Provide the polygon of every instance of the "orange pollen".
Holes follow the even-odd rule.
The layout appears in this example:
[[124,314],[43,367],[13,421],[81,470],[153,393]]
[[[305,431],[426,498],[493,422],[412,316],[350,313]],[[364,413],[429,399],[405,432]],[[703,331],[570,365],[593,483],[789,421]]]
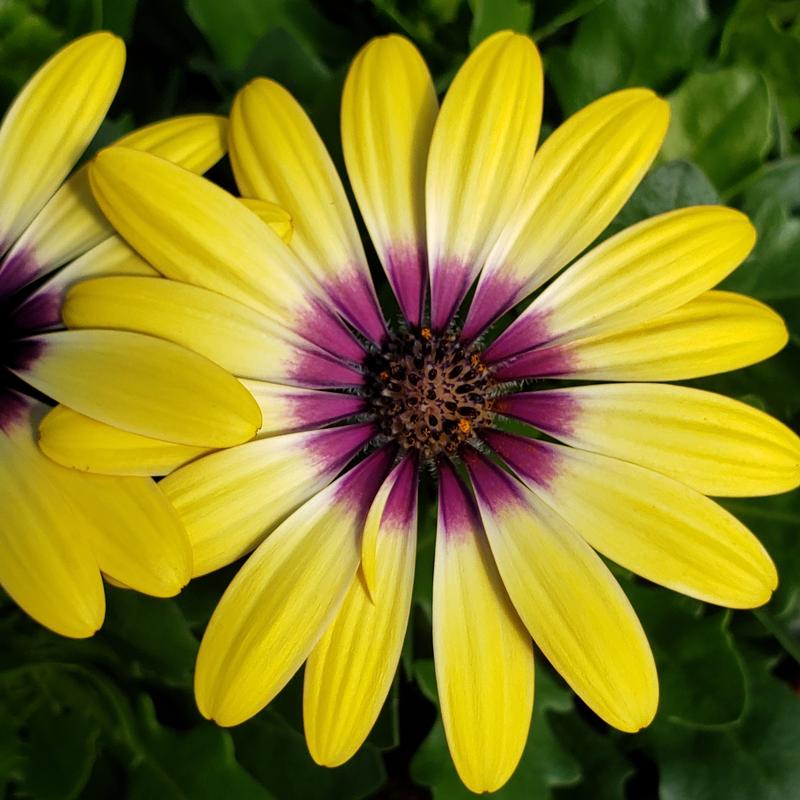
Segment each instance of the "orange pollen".
[[466,434],[471,432],[472,426],[469,420],[463,418],[459,420],[458,425],[459,429],[462,433]]
[[431,328],[423,327],[420,332],[420,334],[423,339],[430,340],[432,337],[432,331],[429,329]]
[[379,375],[380,380],[384,382],[388,381],[388,380],[390,376],[388,371],[381,371]]

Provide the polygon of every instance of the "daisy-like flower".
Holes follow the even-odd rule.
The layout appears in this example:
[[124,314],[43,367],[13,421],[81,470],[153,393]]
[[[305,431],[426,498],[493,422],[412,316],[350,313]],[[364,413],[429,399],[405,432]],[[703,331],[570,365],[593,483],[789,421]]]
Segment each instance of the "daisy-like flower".
[[[91,275],[114,274],[154,275],[154,271],[116,236],[91,197],[86,166],[65,180],[100,125],[121,80],[125,57],[124,43],[109,33],[101,32],[78,39],[59,52],[36,73],[11,106],[0,128],[0,473],[0,584],[28,614],[54,631],[74,638],[92,635],[102,623],[105,605],[101,572],[113,581],[159,597],[177,593],[191,576],[191,548],[180,521],[152,480],[140,477],[107,477],[77,474],[43,457],[36,443],[38,423],[47,410],[47,395],[99,419],[130,424],[157,416],[165,427],[191,427],[196,443],[211,446],[247,440],[258,426],[258,409],[234,379],[218,366],[167,342],[125,332],[59,330],[61,297],[68,286]],[[226,119],[200,115],[173,119],[138,130],[119,141],[126,146],[148,150],[201,173],[225,154]],[[253,423],[234,429],[236,402],[253,416]],[[195,375],[194,391],[185,382]]]
[[[624,731],[636,731],[653,719],[658,699],[657,675],[647,639],[628,600],[598,553],[654,582],[709,602],[737,608],[764,604],[777,584],[774,566],[756,537],[707,496],[756,495],[788,490],[800,482],[800,442],[786,427],[748,405],[699,390],[655,383],[731,370],[772,355],[787,342],[782,319],[759,302],[711,289],[746,257],[755,239],[746,217],[722,206],[686,208],[637,224],[581,255],[623,206],[656,155],[668,124],[668,104],[643,88],[621,91],[592,103],[558,128],[537,151],[543,83],[539,54],[530,39],[504,31],[485,40],[460,68],[439,111],[431,78],[417,49],[397,35],[373,40],[355,58],[344,89],[341,138],[352,189],[401,313],[398,323],[386,324],[343,186],[311,122],[288,92],[270,80],[256,79],[239,93],[232,107],[229,145],[240,193],[287,209],[294,229],[288,245],[225,191],[149,155],[116,148],[100,153],[90,173],[95,197],[124,239],[171,281],[134,277],[91,280],[71,290],[64,311],[67,324],[141,331],[190,347],[239,376],[262,405],[264,422],[256,441],[200,457],[172,442],[132,436],[59,409],[44,423],[42,445],[55,459],[98,471],[170,473],[160,484],[189,531],[198,576],[252,553],[219,602],[199,649],[195,687],[201,713],[223,725],[236,725],[263,709],[305,661],[305,738],[316,761],[334,766],[350,758],[369,734],[395,675],[410,608],[415,556],[418,481],[428,467],[438,482],[438,523],[433,594],[433,638],[439,699],[449,748],[462,781],[473,791],[495,790],[512,775],[527,737],[534,695],[534,644],[597,715]],[[503,330],[506,313],[535,292],[534,300]],[[524,436],[508,419],[521,420],[547,436]],[[489,326],[503,329],[487,347]]]

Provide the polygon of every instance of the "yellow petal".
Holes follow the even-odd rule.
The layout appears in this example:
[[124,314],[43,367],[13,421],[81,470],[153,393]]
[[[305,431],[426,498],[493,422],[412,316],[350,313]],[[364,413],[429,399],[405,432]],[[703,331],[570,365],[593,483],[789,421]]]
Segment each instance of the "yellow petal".
[[653,658],[645,634],[626,596],[603,562],[569,523],[542,500],[482,456],[468,454],[468,467],[494,558],[512,603],[543,654],[591,709],[611,725],[625,731],[635,732],[651,722],[658,704],[658,682]]
[[588,246],[617,214],[642,178],[655,157],[667,130],[669,115],[668,104],[646,89],[626,89],[595,101],[571,117],[548,138],[535,157],[520,198],[488,259],[480,280],[465,328],[465,335],[472,337],[491,321],[535,289]]
[[707,497],[680,482],[634,464],[564,446],[492,432],[486,440],[546,504],[556,510],[594,549],[626,568],[654,582],[704,601],[735,608],[750,608],[765,604],[778,584],[774,565],[759,540],[738,520]]
[[715,496],[758,496],[788,491],[800,485],[800,438],[785,425],[751,406],[720,395],[686,387],[657,384],[600,384],[563,389],[514,394],[497,400],[495,408],[501,413],[520,418],[556,438],[571,445],[631,462],[670,476],[705,494]]
[[732,209],[716,206],[699,206],[672,211],[637,224],[611,238],[581,258],[543,291],[523,313],[490,347],[486,356],[496,361],[541,344],[605,333],[630,327],[677,308],[717,284],[745,259],[755,241],[755,231],[746,216]]
[[188,538],[174,510],[153,481],[148,478],[97,476],[64,470],[68,479],[67,486],[72,500],[87,519],[87,534],[101,570],[129,588],[158,597],[174,596],[188,583],[192,572],[192,556]]
[[221,159],[226,153],[228,125],[227,119],[223,116],[211,114],[193,114],[173,117],[142,127],[118,139],[113,145],[151,153],[158,157],[174,163],[196,174],[203,174]]
[[375,432],[368,424],[320,431],[291,434],[264,439],[209,455],[183,467],[162,480],[160,486],[172,503],[188,533],[193,549],[195,575],[202,575],[226,565],[252,550],[273,528],[302,503],[326,486]]
[[149,278],[119,276],[83,281],[72,288],[66,298],[62,312],[63,321],[72,328],[109,328],[143,333],[179,344],[205,357],[237,376],[263,380],[284,381],[302,375],[308,345],[277,322],[245,305],[215,292],[175,281]]
[[55,272],[24,300],[20,307],[35,315],[37,321],[36,330],[42,330],[52,327],[60,326],[62,322],[61,313],[65,293],[73,284],[88,278],[109,275],[132,275],[153,277],[159,274],[121,239],[117,235],[112,235],[100,244],[92,248],[70,264]]
[[0,581],[4,590],[34,619],[59,634],[79,638],[91,636],[102,624],[105,608],[103,588],[96,557],[88,540],[85,520],[73,503],[65,476],[70,477],[69,471],[54,464],[39,452],[35,442],[36,419],[46,408],[15,395],[18,408],[12,419],[4,416],[0,434],[0,506],[3,510],[0,526]]
[[261,438],[281,433],[319,428],[334,422],[356,417],[367,410],[367,403],[364,398],[352,393],[325,391],[243,379],[242,383],[254,397],[262,412],[262,424],[257,436]]
[[780,316],[763,304],[746,296],[712,290],[666,314],[634,327],[525,353],[496,369],[496,375],[502,379],[515,380],[524,376],[546,376],[619,381],[659,381],[684,380],[737,369],[766,359],[784,347],[788,339],[786,328]]
[[505,31],[486,38],[465,61],[449,88],[436,123],[430,147],[426,184],[427,237],[432,289],[432,323],[437,329],[445,326],[477,275],[508,217],[517,204],[537,143],[542,110],[543,76],[540,56],[533,42],[527,37]]
[[230,159],[241,195],[277,203],[291,214],[294,227],[290,248],[347,320],[368,337],[377,342],[383,338],[385,329],[375,295],[359,234],[343,186],[325,146],[305,112],[287,90],[273,81],[259,77],[245,86],[237,95],[232,106],[230,120]]
[[125,57],[125,47],[120,39],[107,32],[98,32],[79,38],[65,47],[40,68],[19,94],[5,116],[0,132],[0,184],[4,193],[0,215],[0,240],[10,244],[52,195],[84,151],[103,119],[121,80]]
[[291,215],[285,210],[276,204],[266,201],[253,198],[240,198],[240,202],[257,215],[260,219],[271,227],[287,244],[291,242],[293,231],[293,225]]
[[507,781],[517,766],[526,742],[533,707],[534,685],[534,663],[531,639],[510,602],[495,564],[473,502],[466,489],[449,467],[443,467],[440,477],[439,509],[433,589],[433,640],[438,694],[447,742],[459,776],[470,790],[477,793],[495,791]]
[[[36,263],[39,275],[47,273],[99,244],[113,234],[113,229],[94,200],[89,183],[88,167],[84,166],[63,184],[30,224],[16,243],[9,256],[25,253]],[[213,115],[191,115],[168,119],[137,130],[119,139],[116,145],[149,152],[199,174],[203,173],[225,154],[227,122],[224,117]]]
[[373,39],[358,54],[351,65],[342,95],[342,142],[349,178],[367,228],[406,319],[412,324],[419,324],[423,310],[426,282],[424,187],[427,156],[438,104],[430,74],[419,52],[410,41],[400,36],[390,35]]
[[105,214],[117,230],[146,260],[167,277],[216,291],[284,321],[291,321],[295,310],[306,298],[299,278],[303,270],[281,238],[238,200],[214,184],[179,167],[149,154],[123,148],[110,148],[97,155],[90,168],[90,178],[95,198]]
[[77,470],[107,475],[150,476],[166,475],[181,466],[208,452],[207,448],[172,443],[124,431],[116,427],[102,423],[60,405],[47,414],[40,425],[39,446],[47,456],[61,465]]
[[41,350],[37,358],[16,373],[41,392],[87,416],[134,433],[183,444],[205,447],[223,447],[237,444],[252,437],[260,425],[260,410],[248,391],[225,371],[208,360],[170,342],[124,331],[76,330],[45,334],[32,341]]
[[361,746],[375,722],[386,698],[397,669],[408,620],[412,594],[416,546],[417,472],[414,460],[407,456],[387,478],[376,497],[370,512],[378,505],[380,512],[375,536],[376,590],[371,599],[361,573],[356,575],[336,616],[311,654],[305,668],[303,704],[305,733],[309,751],[316,762],[326,766],[336,766],[348,760]]
[[195,693],[200,713],[224,726],[235,725],[248,719],[270,702],[302,664],[337,613],[356,574],[360,551],[360,536],[367,509],[389,466],[386,451],[378,451],[299,509],[268,537],[241,569],[221,599],[207,627],[200,648],[195,675]]

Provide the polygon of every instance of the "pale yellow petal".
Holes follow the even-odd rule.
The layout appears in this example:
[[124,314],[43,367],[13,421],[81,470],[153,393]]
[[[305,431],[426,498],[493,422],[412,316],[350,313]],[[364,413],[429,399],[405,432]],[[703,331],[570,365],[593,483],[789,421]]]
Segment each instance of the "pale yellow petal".
[[360,555],[360,536],[367,509],[389,466],[386,452],[379,451],[301,507],[268,537],[237,574],[220,601],[206,629],[199,652],[195,676],[195,694],[201,714],[225,726],[241,723],[266,706],[300,667],[335,616],[355,576]]
[[668,126],[669,110],[668,104],[646,89],[626,89],[595,101],[571,117],[551,134],[536,155],[519,200],[486,261],[465,328],[465,336],[474,337],[487,324],[539,286],[587,247],[611,221],[635,189],[658,152]]
[[488,435],[487,441],[546,504],[558,512],[594,549],[626,568],[654,582],[704,601],[735,608],[750,608],[765,604],[778,584],[775,566],[757,538],[738,520],[714,502],[681,482],[636,465],[574,448],[495,432]]
[[205,357],[237,376],[262,380],[285,381],[301,371],[306,343],[279,323],[249,307],[218,293],[187,284],[155,278],[122,276],[101,278],[80,282],[69,291],[62,312],[64,323],[73,328],[108,328],[143,333],[179,344]]
[[788,340],[787,330],[781,317],[764,304],[745,296],[722,291],[710,291],[666,314],[631,328],[530,351],[496,368],[495,374],[502,380],[515,380],[522,377],[541,376],[619,381],[659,381],[684,380],[737,369],[764,360],[782,349]]
[[437,329],[446,325],[483,265],[509,215],[516,207],[532,160],[538,137],[542,111],[543,79],[541,60],[535,45],[528,37],[504,31],[487,38],[473,51],[455,77],[446,95],[434,129],[427,166],[426,189],[427,240],[431,279],[432,324]]
[[650,724],[658,704],[658,683],[654,661],[646,636],[627,598],[607,567],[569,523],[538,497],[498,467],[479,455],[467,455],[468,466],[484,525],[500,575],[517,612],[544,655],[587,705],[609,724],[630,733]]
[[132,433],[87,417],[59,404],[42,421],[39,431],[39,446],[47,456],[61,465],[81,471],[109,475],[144,476],[158,476],[165,475],[208,452],[207,448],[177,444]]
[[406,319],[413,324],[419,324],[423,310],[426,282],[424,186],[428,150],[438,107],[436,95],[430,74],[421,55],[411,42],[401,36],[390,35],[373,39],[358,54],[352,64],[343,90],[341,118],[342,142],[349,178],[367,228]]
[[788,491],[800,485],[800,438],[785,425],[754,407],[717,394],[692,388],[660,384],[600,384],[562,389],[520,393],[498,399],[495,408],[502,413],[517,417],[570,445],[632,462],[672,477],[705,494],[715,496],[747,496],[773,494]]
[[[25,254],[36,264],[39,275],[45,274],[91,249],[113,234],[113,229],[94,200],[89,183],[88,167],[84,166],[65,182],[42,209],[14,245],[9,257]],[[223,117],[212,115],[192,115],[168,119],[137,130],[117,140],[116,145],[149,152],[199,174],[203,173],[224,155],[226,147],[227,120]]]
[[437,685],[442,718],[450,752],[459,775],[467,787],[476,793],[497,791],[509,778],[520,760],[526,742],[532,714],[534,691],[534,664],[531,638],[521,622],[506,593],[471,497],[448,466],[440,474],[439,511],[433,589],[433,639]]
[[49,199],[78,160],[102,121],[119,85],[125,61],[125,47],[120,39],[107,32],[98,32],[77,39],[61,50],[36,72],[11,105],[0,128],[0,182],[3,198],[0,214],[0,240],[8,246]]
[[183,444],[205,447],[222,447],[237,444],[252,437],[261,424],[260,410],[248,391],[231,376],[212,362],[175,344],[148,336],[121,331],[75,330],[44,334],[31,342],[38,352],[28,365],[16,371],[18,375],[41,392],[87,416],[134,433]]
[[291,242],[294,228],[291,216],[288,211],[274,203],[254,198],[240,198],[240,202],[256,214],[259,218],[273,229],[282,239],[287,244]]
[[188,538],[175,512],[163,494],[151,479],[136,477],[114,477],[83,474],[70,470],[64,470],[71,499],[87,520],[86,533],[101,570],[129,588],[158,597],[174,596],[189,582],[192,572],[192,555]]
[[169,475],[159,484],[174,506],[188,533],[193,548],[195,575],[201,575],[227,565],[251,550],[277,525],[300,505],[327,485],[374,433],[368,424],[327,430],[272,437],[215,453],[195,461]]
[[755,242],[755,230],[744,214],[721,206],[698,206],[665,213],[628,228],[587,253],[548,286],[488,349],[487,357],[497,360],[545,343],[596,335],[633,326],[675,309],[715,286],[745,259]]
[[[35,442],[35,425],[45,407],[15,395],[17,408],[12,418],[5,414],[0,432],[0,506],[3,510],[0,526],[0,582],[3,588],[26,612],[40,623],[62,635],[80,638],[91,636],[102,624],[105,610],[105,600],[98,563],[87,536],[85,519],[73,503],[65,476],[70,477],[69,471],[53,463],[40,453]],[[3,400],[6,405],[11,402],[7,395]]]
[[[378,717],[396,673],[408,620],[413,586],[416,539],[417,470],[412,457],[406,457],[385,480],[370,510],[370,515],[379,517],[375,537],[375,591],[369,595],[361,572],[356,575],[335,618],[309,657],[305,670],[303,704],[305,733],[309,751],[316,762],[328,766],[336,766],[348,760],[363,743]],[[380,514],[372,514],[377,505]]]
[[214,184],[179,167],[149,154],[124,148],[110,148],[97,155],[90,168],[90,179],[96,200],[118,232],[151,264],[167,277],[216,291],[283,321],[292,321],[297,308],[306,300],[300,264],[281,238],[238,200]]

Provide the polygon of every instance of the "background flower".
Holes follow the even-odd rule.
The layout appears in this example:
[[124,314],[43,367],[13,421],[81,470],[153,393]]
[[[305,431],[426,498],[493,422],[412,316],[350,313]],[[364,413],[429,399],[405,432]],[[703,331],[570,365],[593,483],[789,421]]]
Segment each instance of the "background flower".
[[[138,10],[135,40],[146,35],[150,57],[166,31],[183,36],[184,49],[162,48],[160,64],[141,57],[141,93],[131,92],[125,102],[141,113],[172,66],[177,69],[180,102],[214,103],[259,72],[285,82],[304,103],[335,150],[337,72],[371,34],[401,29],[412,35],[428,57],[441,90],[472,39],[509,24],[536,31],[548,68],[545,132],[565,116],[606,91],[641,82],[672,96],[674,123],[665,147],[666,158],[694,159],[703,171],[684,163],[659,162],[614,225],[615,229],[676,206],[723,199],[746,208],[756,221],[761,243],[727,288],[747,291],[776,305],[796,332],[796,256],[797,241],[791,131],[798,127],[792,20],[778,19],[782,11],[749,2],[713,17],[702,4],[609,3],[580,5],[561,17],[555,4],[540,3],[532,20],[525,3],[502,4],[507,16],[496,18],[491,4],[360,4],[325,17],[309,4],[288,4],[231,25],[230,9],[216,3],[189,3],[192,18],[214,47],[206,51],[190,20],[176,9],[168,19],[144,2]],[[719,615],[699,605],[656,599],[647,586],[626,583],[656,651],[662,678],[662,718],[647,734],[622,740],[589,727],[569,696],[540,669],[534,734],[508,796],[581,796],[581,792],[617,796],[624,780],[633,796],[655,795],[657,785],[665,796],[785,795],[793,784],[795,707],[784,687],[794,674],[789,660],[797,568],[790,548],[796,528],[792,498],[730,504],[763,539],[777,560],[783,581],[774,601],[755,618],[749,614]],[[49,684],[102,708],[110,696],[127,733],[114,753],[99,760],[88,790],[102,784],[102,764],[126,764],[130,753],[138,753],[134,786],[152,787],[164,773],[151,754],[170,752],[168,770],[189,795],[201,785],[213,795],[213,777],[224,773],[225,786],[242,794],[258,791],[253,774],[276,796],[361,796],[379,790],[381,763],[388,764],[394,786],[413,793],[409,776],[443,796],[459,796],[445,757],[440,729],[435,725],[407,771],[405,764],[428,728],[432,712],[415,686],[430,692],[430,666],[425,659],[429,540],[422,547],[414,616],[415,634],[406,654],[406,673],[417,680],[401,679],[401,746],[380,759],[369,745],[352,766],[320,775],[290,759],[304,755],[291,724],[292,697],[233,733],[239,768],[225,754],[229,736],[198,725],[183,690],[192,653],[191,625],[200,627],[220,586],[209,577],[178,600],[170,623],[153,614],[134,658],[135,620],[144,618],[129,595],[119,594],[119,630],[127,629],[127,646],[103,636],[97,646],[111,645],[92,659],[70,654],[72,661],[90,662],[88,673],[67,672],[31,663],[36,651],[21,634],[9,640],[28,674],[47,675]],[[700,386],[751,400],[787,422],[796,414],[796,350],[793,344],[778,357],[746,373],[701,381]],[[170,634],[185,661],[148,648],[156,624],[174,624]],[[94,729],[113,740],[100,714],[77,720],[61,712],[62,723],[90,733],[73,740],[91,742]],[[189,775],[176,771],[177,754],[203,747],[203,770]],[[159,723],[146,703],[132,710],[125,701],[144,689],[159,700]],[[372,745],[385,746],[394,742],[391,706]],[[188,53],[196,49],[201,57],[192,64],[215,84],[187,72]],[[768,785],[752,767],[753,757],[770,767]],[[29,717],[33,730],[54,716],[43,711],[40,718]],[[114,681],[103,681],[97,662]],[[764,159],[779,162],[760,172]],[[283,754],[266,760],[265,749]]]

